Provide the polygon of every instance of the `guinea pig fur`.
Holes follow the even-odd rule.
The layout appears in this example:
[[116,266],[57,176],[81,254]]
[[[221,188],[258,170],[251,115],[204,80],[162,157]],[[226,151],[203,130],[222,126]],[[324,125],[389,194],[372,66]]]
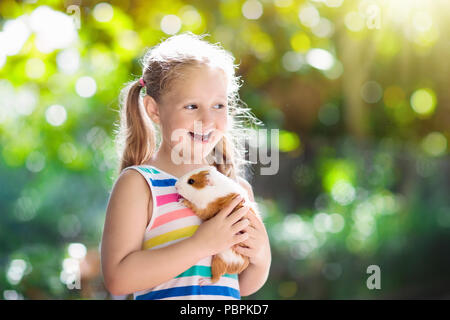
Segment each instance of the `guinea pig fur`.
[[[192,210],[203,220],[208,220],[217,214],[220,210],[228,205],[237,195],[241,195],[244,200],[236,206],[233,212],[242,207],[244,203],[248,203],[250,206],[249,214],[255,214],[260,220],[260,216],[257,210],[256,203],[249,200],[246,190],[239,184],[230,178],[222,174],[214,167],[202,167],[191,171],[181,177],[175,185],[178,192],[182,197],[179,201]],[[216,255],[212,258],[211,269],[212,275],[211,282],[216,283],[224,273],[240,273],[247,268],[249,261],[247,257],[238,253],[231,248]]]

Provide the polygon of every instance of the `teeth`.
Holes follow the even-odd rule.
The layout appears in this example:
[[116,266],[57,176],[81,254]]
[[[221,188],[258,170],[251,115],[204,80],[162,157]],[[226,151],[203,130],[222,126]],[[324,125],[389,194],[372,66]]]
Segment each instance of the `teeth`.
[[207,136],[212,132],[206,133],[208,134],[204,134],[191,132],[189,133],[201,136]]
[[210,135],[211,133],[211,132],[207,134],[203,134],[190,132],[191,135],[200,136],[205,137]]
[[209,132],[210,133],[204,135],[200,134],[192,133],[194,132],[189,132],[190,134],[195,140],[206,141],[208,140],[212,132],[213,131]]

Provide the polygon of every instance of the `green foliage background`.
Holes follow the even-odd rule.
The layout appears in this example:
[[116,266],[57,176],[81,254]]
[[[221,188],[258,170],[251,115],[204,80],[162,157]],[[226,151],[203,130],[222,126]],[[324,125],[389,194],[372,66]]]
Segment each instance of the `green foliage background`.
[[[7,1],[0,2],[0,293],[2,299],[110,299],[101,279],[98,251],[109,193],[117,176],[117,157],[114,147],[114,124],[118,119],[118,94],[125,82],[138,78],[141,72],[139,60],[145,50],[170,36],[163,21],[169,15],[176,15],[181,24],[177,32],[208,33],[210,42],[219,42],[235,56],[243,82],[241,97],[268,129],[280,129],[280,171],[274,176],[260,176],[260,164],[256,164],[249,178],[262,211],[270,237],[273,257],[270,276],[265,286],[247,299],[333,299],[450,298],[450,216],[449,185],[450,171],[448,147],[450,132],[449,56],[450,6],[446,1],[414,3],[406,1],[272,0],[256,1],[114,1],[102,12],[97,1]],[[59,47],[43,50],[38,37],[47,32],[56,44],[58,27],[45,31],[56,11],[74,19],[76,12],[68,10],[72,4],[79,9],[80,26],[73,41],[65,44],[60,40]],[[81,290],[69,290],[64,282],[64,263],[70,256],[69,245],[80,242],[88,251],[82,262]],[[381,270],[381,290],[369,290],[366,285],[368,265],[378,265]],[[95,93],[85,98],[77,86],[85,75],[95,82]],[[11,22],[20,20],[31,30],[20,47],[20,29],[11,30]],[[30,18],[40,8],[48,9],[33,27]],[[112,8],[113,15],[108,19],[108,8]]]

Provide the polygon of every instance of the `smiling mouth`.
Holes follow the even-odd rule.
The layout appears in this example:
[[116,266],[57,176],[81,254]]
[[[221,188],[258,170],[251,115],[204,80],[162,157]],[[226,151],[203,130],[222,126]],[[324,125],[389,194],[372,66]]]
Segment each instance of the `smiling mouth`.
[[196,134],[192,132],[189,132],[189,133],[191,137],[194,141],[204,142],[204,143],[208,142],[212,134],[212,130],[211,132],[205,135],[200,134]]

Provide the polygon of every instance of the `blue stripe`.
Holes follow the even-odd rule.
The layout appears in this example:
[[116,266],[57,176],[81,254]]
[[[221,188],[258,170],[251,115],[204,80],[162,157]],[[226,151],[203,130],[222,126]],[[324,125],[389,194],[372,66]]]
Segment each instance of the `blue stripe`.
[[229,296],[240,300],[240,292],[233,288],[225,286],[184,286],[182,287],[177,287],[149,292],[145,294],[136,297],[136,300],[148,300],[161,299],[171,297],[183,296],[196,295],[214,295]]
[[151,182],[153,186],[162,187],[174,186],[176,182],[176,180],[174,179],[154,179],[150,178]]

